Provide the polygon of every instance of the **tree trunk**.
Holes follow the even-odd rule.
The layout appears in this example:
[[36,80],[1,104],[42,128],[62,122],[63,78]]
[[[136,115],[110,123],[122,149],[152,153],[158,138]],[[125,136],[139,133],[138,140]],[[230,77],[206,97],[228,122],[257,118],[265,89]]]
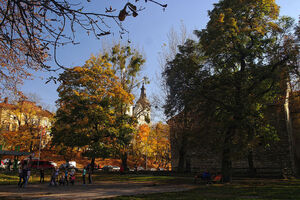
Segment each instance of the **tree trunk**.
[[[256,169],[254,167],[253,152],[253,148],[251,147],[248,151],[247,160],[248,158],[248,172],[250,177],[255,177],[256,173]],[[254,136],[254,131],[251,127],[248,132],[248,143],[252,143]]]
[[182,139],[179,152],[179,160],[177,170],[179,172],[184,172],[185,170],[185,164],[187,143],[188,137],[187,139],[188,131],[188,120],[187,111],[188,110],[184,109],[183,124],[184,125],[182,131]]
[[95,162],[95,157],[93,157],[91,161],[91,166],[92,172],[94,170]]
[[127,153],[126,152],[122,154],[121,157],[122,164],[124,171],[128,171],[127,160]]
[[185,162],[186,150],[186,137],[184,136],[185,134],[184,132],[183,135],[182,140],[179,152],[179,160],[177,170],[179,172],[184,172],[185,170],[184,166]]
[[222,172],[223,182],[228,183],[226,182],[231,182],[232,176],[232,166],[231,153],[232,133],[231,134],[232,129],[229,129],[226,133],[224,141],[223,151],[222,158]]
[[251,150],[248,151],[248,157],[247,155],[248,159],[248,168],[249,176],[251,177],[255,177],[256,173],[256,169],[254,167],[253,155],[253,151]]
[[286,124],[288,139],[289,142],[290,166],[293,174],[295,174],[297,170],[296,171],[295,158],[295,144],[293,135],[292,122],[290,116],[289,104],[291,88],[289,81],[287,81],[286,96],[284,105],[284,109],[286,118]]

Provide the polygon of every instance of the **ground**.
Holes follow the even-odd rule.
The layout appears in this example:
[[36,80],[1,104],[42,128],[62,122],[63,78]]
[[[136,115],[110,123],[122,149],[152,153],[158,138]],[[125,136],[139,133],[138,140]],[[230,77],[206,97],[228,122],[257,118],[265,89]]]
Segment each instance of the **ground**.
[[97,199],[110,198],[110,200],[191,200],[195,199],[200,200],[213,200],[218,199],[225,200],[238,199],[251,200],[287,199],[291,199],[295,200],[300,199],[300,179],[294,179],[287,180],[283,179],[270,179],[238,178],[234,178],[232,183],[228,184],[207,184],[203,183],[198,184],[194,184],[192,174],[169,174],[167,177],[160,174],[131,174],[121,175],[117,173],[108,173],[96,172],[93,176],[93,184],[82,185],[80,172],[77,173],[76,182],[74,186],[48,186],[49,180],[49,174],[46,175],[46,183],[42,184],[38,183],[38,173],[34,173],[27,188],[17,188],[17,176],[12,172],[4,172],[0,174],[0,200],[21,199],[41,199],[45,200],[54,199]]
[[107,181],[105,182],[88,185],[77,184],[73,186],[48,186],[48,184],[29,184],[27,188],[21,188],[21,189],[14,185],[1,185],[0,190],[0,199],[43,199],[47,200],[52,199],[70,199],[74,200],[81,199],[93,199],[108,198],[127,195],[146,194],[153,193],[172,192],[189,190],[196,187],[192,185],[157,185],[149,183],[131,182],[114,182]]

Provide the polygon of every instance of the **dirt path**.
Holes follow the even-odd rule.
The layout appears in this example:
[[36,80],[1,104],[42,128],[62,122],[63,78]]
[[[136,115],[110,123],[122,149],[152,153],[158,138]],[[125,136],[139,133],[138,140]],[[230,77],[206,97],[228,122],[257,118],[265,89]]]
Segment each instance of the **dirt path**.
[[153,193],[172,192],[189,190],[194,188],[196,186],[190,185],[156,185],[149,183],[139,183],[117,182],[103,182],[90,185],[59,186],[48,186],[48,184],[44,184],[40,185],[39,184],[29,185],[25,188],[19,188],[14,185],[0,185],[0,199],[39,199],[43,200],[62,199],[70,199],[74,200],[85,199],[92,199],[107,198],[126,195],[131,195]]

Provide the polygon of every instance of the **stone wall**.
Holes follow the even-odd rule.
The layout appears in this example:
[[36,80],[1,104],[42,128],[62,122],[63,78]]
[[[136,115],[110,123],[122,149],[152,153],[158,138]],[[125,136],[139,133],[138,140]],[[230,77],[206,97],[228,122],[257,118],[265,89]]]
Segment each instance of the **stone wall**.
[[[293,101],[290,105],[290,107],[293,131],[293,137],[295,156],[295,158],[290,157],[294,154],[289,151],[291,150],[289,138],[287,132],[285,112],[283,106],[274,105],[268,107],[267,116],[271,124],[276,128],[279,140],[270,144],[267,148],[264,144],[258,144],[253,151],[254,168],[266,171],[271,170],[279,172],[283,169],[286,168],[292,169],[292,160],[294,159],[296,164],[296,170],[300,168],[300,143],[300,96],[293,98]],[[176,171],[177,169],[179,158],[179,150],[182,146],[183,134],[186,134],[187,140],[185,159],[185,171],[200,172],[207,169],[210,170],[220,171],[221,167],[221,150],[216,147],[223,142],[221,140],[217,140],[211,143],[207,143],[209,135],[202,134],[206,131],[194,125],[194,129],[188,133],[184,132],[182,116],[180,114],[168,121],[170,128],[171,152],[171,158],[172,170]],[[242,157],[234,158],[232,165],[234,169],[248,169],[248,160],[246,155]],[[201,122],[196,120],[194,123],[204,124]]]

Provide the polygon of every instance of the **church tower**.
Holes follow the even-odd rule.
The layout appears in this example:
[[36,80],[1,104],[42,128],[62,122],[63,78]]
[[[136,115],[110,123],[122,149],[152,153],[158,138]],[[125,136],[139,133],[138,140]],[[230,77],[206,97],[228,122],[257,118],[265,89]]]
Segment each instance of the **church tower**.
[[146,90],[143,83],[141,90],[141,92],[140,96],[133,109],[133,114],[137,117],[138,123],[139,125],[146,124],[150,124],[151,120],[151,106],[149,101],[146,96]]

